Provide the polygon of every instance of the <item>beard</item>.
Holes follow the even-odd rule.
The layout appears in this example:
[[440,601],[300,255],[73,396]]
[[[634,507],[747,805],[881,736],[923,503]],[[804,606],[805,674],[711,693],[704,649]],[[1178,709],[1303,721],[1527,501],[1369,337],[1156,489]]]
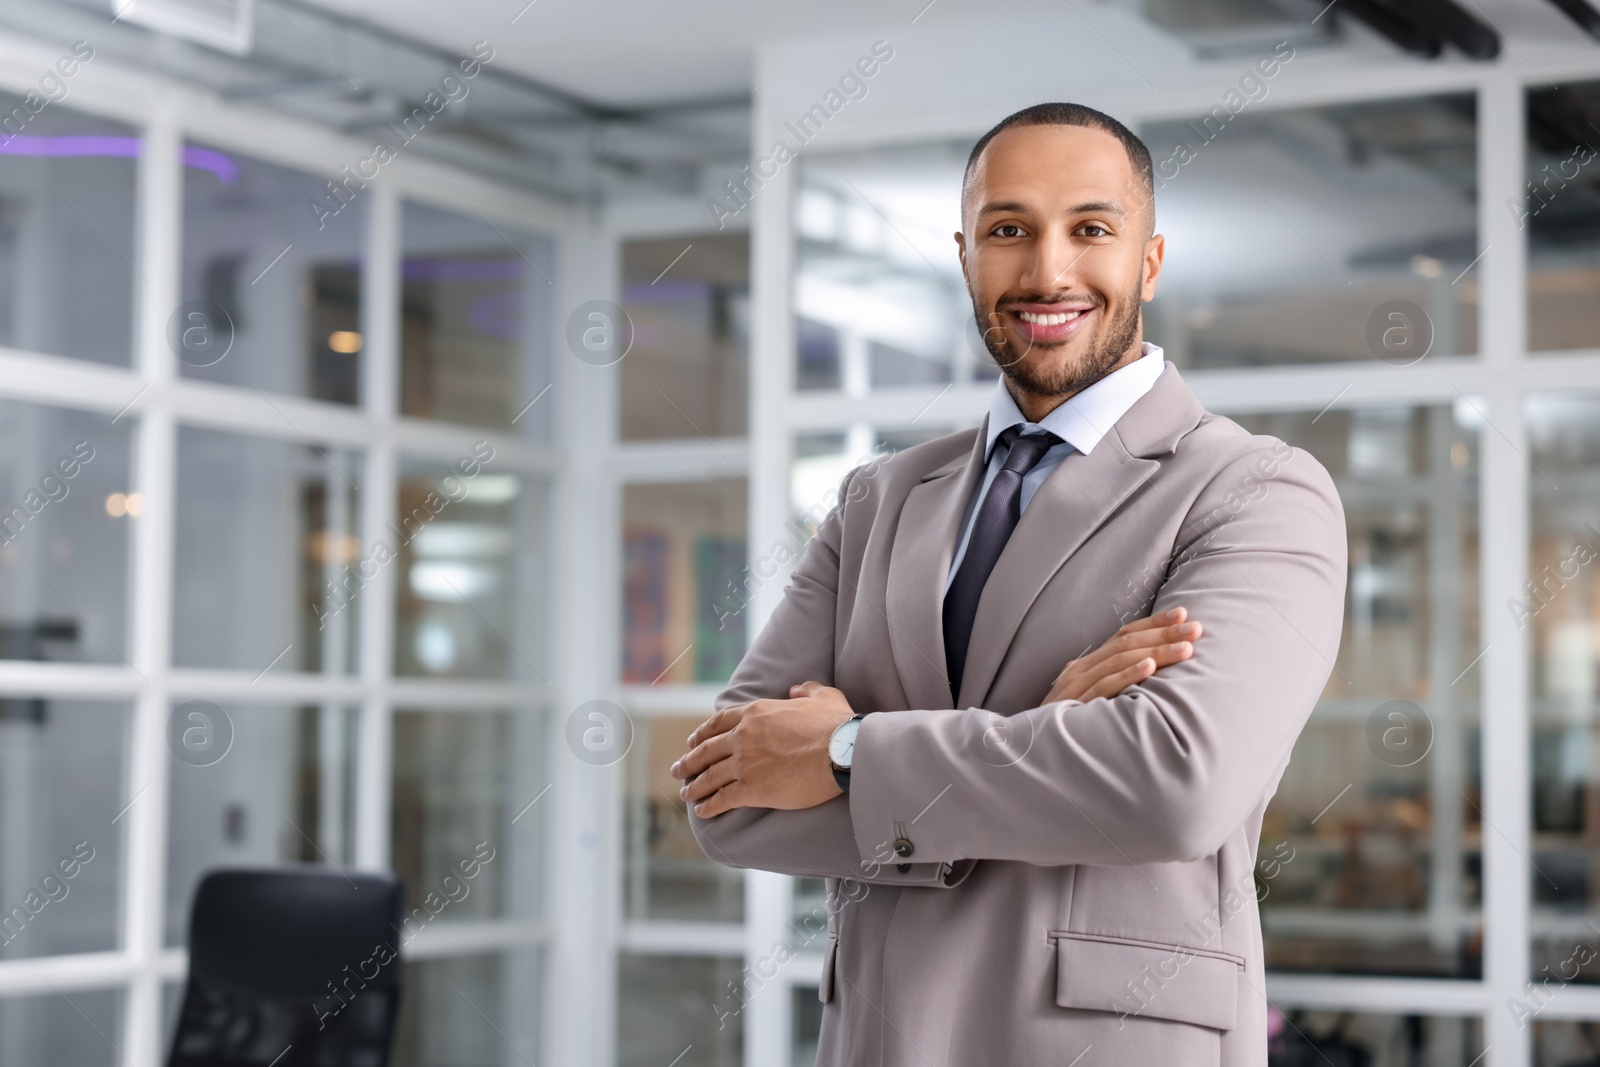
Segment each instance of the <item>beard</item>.
[[[1080,357],[1055,360],[1038,359],[1027,365],[1024,360],[1031,348],[1018,351],[1012,333],[1004,327],[979,328],[986,349],[1012,386],[1026,394],[1042,397],[1054,397],[1074,394],[1102,379],[1116,368],[1130,348],[1139,340],[1141,327],[1141,283],[1137,278],[1122,305],[1124,309],[1116,318],[1107,322],[1097,337],[1089,338],[1088,348]],[[973,296],[975,320],[980,324],[986,319]],[[1101,310],[1104,304],[1097,304],[1096,310]]]

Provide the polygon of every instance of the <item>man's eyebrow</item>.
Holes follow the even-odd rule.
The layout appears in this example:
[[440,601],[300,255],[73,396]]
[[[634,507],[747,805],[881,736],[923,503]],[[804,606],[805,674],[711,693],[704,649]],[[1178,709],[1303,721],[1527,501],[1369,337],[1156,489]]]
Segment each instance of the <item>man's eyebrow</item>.
[[1129,213],[1117,202],[1112,200],[1100,200],[1079,204],[1069,210],[1068,214],[1080,214],[1096,212],[1101,212],[1115,215],[1125,219]]
[[[1128,218],[1128,213],[1118,202],[1111,200],[1097,200],[1078,204],[1068,209],[1066,213],[1073,215],[1096,212],[1101,212],[1115,215],[1121,218]],[[979,212],[980,216],[998,213],[1012,213],[1031,214],[1032,210],[1027,205],[1017,201],[993,201],[984,205]]]
[[980,209],[979,216],[997,213],[1019,213],[1026,214],[1031,213],[1029,208],[1020,201],[991,201]]

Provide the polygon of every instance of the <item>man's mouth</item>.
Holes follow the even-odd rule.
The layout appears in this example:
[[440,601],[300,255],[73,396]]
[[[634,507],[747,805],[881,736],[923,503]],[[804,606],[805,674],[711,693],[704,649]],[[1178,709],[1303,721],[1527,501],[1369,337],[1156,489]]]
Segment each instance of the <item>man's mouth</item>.
[[1012,309],[1007,312],[1018,324],[1020,333],[1034,344],[1047,344],[1063,341],[1078,331],[1093,311],[1093,307]]

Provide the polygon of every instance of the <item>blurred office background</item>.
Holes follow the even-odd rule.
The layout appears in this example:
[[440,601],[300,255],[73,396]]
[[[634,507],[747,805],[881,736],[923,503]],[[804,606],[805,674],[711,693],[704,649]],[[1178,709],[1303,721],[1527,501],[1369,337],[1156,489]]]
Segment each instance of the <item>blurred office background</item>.
[[184,978],[187,911],[200,873],[217,864],[312,863],[398,871],[415,907],[484,841],[495,857],[408,942],[394,1062],[432,1067],[810,1065],[820,1020],[822,884],[718,867],[700,855],[667,768],[729,674],[847,470],[872,456],[977,423],[994,380],[953,254],[961,168],[974,137],[1018,106],[1064,98],[1107,109],[1143,133],[1158,164],[1157,216],[1169,259],[1145,328],[1211,408],[1312,452],[1334,476],[1346,506],[1351,567],[1341,656],[1268,813],[1259,872],[1277,1063],[1555,1067],[1600,1061],[1600,43],[1545,0],[1464,3],[1478,30],[1443,41],[1390,5],[1260,0],[743,5],[723,0],[462,0],[8,0],[0,16],[0,906],[11,923],[0,942],[0,1067],[162,1063]]

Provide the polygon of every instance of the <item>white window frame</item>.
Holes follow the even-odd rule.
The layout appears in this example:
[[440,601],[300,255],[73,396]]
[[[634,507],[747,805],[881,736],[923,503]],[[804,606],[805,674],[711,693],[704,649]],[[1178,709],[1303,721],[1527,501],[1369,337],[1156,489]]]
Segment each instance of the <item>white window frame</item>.
[[[599,612],[605,616],[597,647],[606,691],[634,721],[709,714],[721,686],[712,684],[622,684],[619,680],[621,658],[622,520],[625,489],[637,484],[751,479],[747,437],[681,438],[664,441],[624,441],[617,423],[620,409],[620,372],[597,375],[594,401],[604,412],[606,456],[592,483],[609,520],[595,528],[605,536],[604,566],[595,572],[596,587],[609,593]],[[603,819],[604,865],[603,935],[593,949],[608,969],[599,1008],[588,1023],[595,1028],[594,1059],[582,1062],[612,1064],[618,1061],[617,1039],[620,1004],[616,961],[620,953],[689,957],[742,957],[760,951],[749,942],[750,923],[627,919],[622,889],[626,875],[625,805],[629,759],[604,769],[606,806]],[[627,241],[681,236],[689,243],[699,234],[748,232],[748,219],[731,219],[719,231],[702,199],[690,197],[621,202],[609,206],[602,221],[600,246],[605,260],[597,275],[595,293],[621,305],[622,248]],[[748,881],[780,876],[743,871]],[[751,896],[747,888],[745,900],[748,920]]]
[[[545,853],[532,861],[544,903],[544,917],[465,922],[422,931],[401,955],[419,960],[525,949],[542,953],[537,1047],[519,1050],[545,1062],[589,1062],[564,1053],[582,1042],[587,996],[547,977],[565,966],[589,970],[584,930],[550,920],[573,906],[573,880],[552,875],[563,856],[581,878],[583,846],[573,849],[591,811],[564,758],[559,708],[573,706],[592,692],[590,674],[568,628],[550,625],[559,616],[583,618],[593,591],[569,578],[571,568],[551,566],[544,615],[548,652],[534,649],[550,682],[401,679],[393,674],[393,571],[385,568],[363,590],[373,610],[358,613],[359,673],[346,676],[173,668],[170,655],[177,433],[180,425],[225,429],[298,444],[305,439],[364,450],[359,526],[364,544],[375,541],[395,515],[399,465],[406,459],[450,465],[485,438],[496,448],[496,467],[548,485],[548,559],[579,559],[590,541],[559,443],[579,420],[567,398],[577,388],[558,322],[544,324],[556,415],[550,443],[398,414],[401,203],[418,202],[550,239],[556,249],[555,310],[568,307],[586,246],[581,217],[571,208],[420,157],[401,154],[364,191],[362,400],[354,407],[189,380],[179,377],[164,332],[180,291],[182,144],[188,138],[326,177],[370,152],[370,145],[273,114],[244,108],[100,58],[79,69],[64,107],[129,123],[146,139],[137,169],[135,333],[131,367],[114,367],[0,347],[0,396],[133,420],[131,487],[145,502],[133,529],[129,562],[127,664],[91,665],[0,661],[0,694],[118,700],[131,703],[120,905],[121,942],[115,951],[0,961],[0,997],[106,989],[125,993],[116,1054],[132,1067],[153,1067],[166,1061],[162,988],[185,978],[187,951],[163,947],[168,795],[167,720],[173,701],[193,697],[349,705],[359,708],[355,761],[354,866],[378,870],[389,866],[392,729],[394,710],[506,709],[535,717],[543,764],[529,773],[553,778],[537,813]],[[61,47],[0,33],[0,87],[21,95],[62,53]]]

